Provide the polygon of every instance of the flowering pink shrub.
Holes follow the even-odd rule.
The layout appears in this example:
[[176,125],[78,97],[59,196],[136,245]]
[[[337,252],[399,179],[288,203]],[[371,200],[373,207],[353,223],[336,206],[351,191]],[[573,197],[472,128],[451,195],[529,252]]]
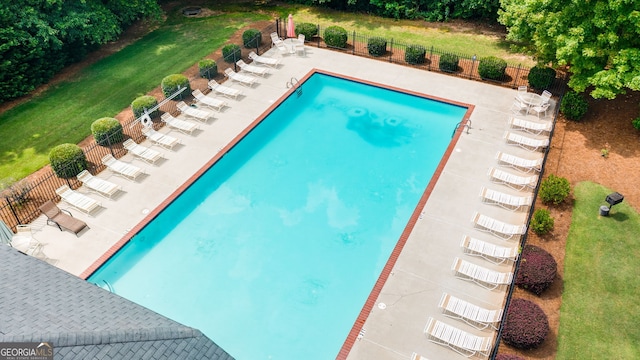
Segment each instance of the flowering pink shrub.
[[522,252],[522,259],[516,277],[515,284],[519,287],[527,290],[539,296],[543,292],[551,286],[557,275],[557,264],[553,256],[544,250],[536,246],[530,245],[526,245]]
[[531,301],[523,299],[513,299],[510,304],[507,313],[503,326],[502,340],[507,344],[520,349],[532,349],[541,345],[544,341],[550,330],[548,320],[546,315],[540,307]]
[[498,354],[495,359],[498,360],[525,360],[524,358],[516,355],[510,354]]

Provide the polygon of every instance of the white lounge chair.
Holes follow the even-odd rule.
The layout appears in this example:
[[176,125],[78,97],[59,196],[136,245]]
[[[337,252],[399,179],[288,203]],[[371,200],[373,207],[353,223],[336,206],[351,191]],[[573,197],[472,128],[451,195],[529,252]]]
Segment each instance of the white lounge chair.
[[131,139],[127,139],[127,140],[123,142],[123,147],[135,156],[149,163],[153,164],[157,161],[163,157],[161,153],[157,151],[142,145],[138,144]]
[[529,195],[525,196],[519,196],[513,195],[490,189],[483,187],[481,189],[480,195],[483,202],[486,203],[499,206],[510,211],[525,210],[531,206],[533,202],[533,197]]
[[281,61],[280,59],[262,56],[258,55],[253,51],[251,51],[248,56],[255,63],[268,66],[273,68],[277,68]]
[[549,138],[547,137],[542,139],[532,138],[507,131],[504,135],[507,144],[511,145],[515,145],[529,151],[535,151],[549,147]]
[[452,265],[452,269],[455,276],[463,280],[473,282],[482,287],[491,290],[503,285],[510,285],[513,279],[513,273],[509,272],[498,272],[466,261],[456,257]]
[[488,232],[504,239],[510,239],[525,234],[527,227],[524,225],[517,225],[503,222],[488,216],[475,212],[472,218],[472,221],[477,229],[481,231]]
[[68,185],[64,185],[56,190],[56,193],[68,204],[90,215],[92,211],[93,211],[101,206],[100,202],[96,200],[78,192],[70,189]]
[[413,352],[411,356],[410,360],[429,360],[429,359],[415,352]]
[[144,171],[140,168],[136,166],[129,163],[124,162],[115,158],[110,154],[108,154],[102,157],[102,163],[111,171],[115,174],[119,175],[131,180],[135,180],[140,175],[144,174]]
[[520,119],[515,117],[511,117],[509,121],[509,126],[513,129],[521,130],[529,133],[538,135],[544,133],[549,133],[552,129],[552,122],[545,122],[543,123],[526,120]]
[[226,68],[224,72],[227,77],[233,81],[236,82],[240,83],[242,85],[250,87],[254,85],[253,84],[257,83],[257,79],[253,76],[237,73],[230,68]]
[[519,248],[516,246],[508,247],[500,246],[476,239],[466,235],[463,237],[460,245],[465,253],[471,256],[483,257],[486,260],[496,264],[500,264],[509,261],[514,261],[517,259],[519,252]]
[[525,111],[523,112],[528,113],[529,106],[518,99],[514,99],[514,100],[510,109],[513,113],[517,113],[515,114]]
[[169,113],[165,113],[161,115],[161,120],[169,126],[169,127],[177,130],[187,134],[191,134],[198,129],[197,124],[187,121],[179,119],[174,117]]
[[538,181],[538,175],[521,176],[512,174],[508,172],[498,169],[494,168],[490,168],[488,172],[488,176],[492,182],[505,185],[513,189],[520,191],[527,189],[533,190],[535,188]]
[[496,330],[498,329],[498,324],[501,320],[503,309],[492,310],[486,309],[451,295],[447,293],[443,293],[438,306],[442,310],[444,315],[453,318],[461,320],[473,327],[480,330],[490,327]]
[[238,89],[232,88],[228,86],[222,85],[218,83],[214,80],[210,80],[208,83],[209,88],[213,91],[226,97],[231,98],[237,99],[237,97],[242,95],[242,91]]
[[219,111],[226,106],[227,106],[227,102],[213,97],[208,96],[204,94],[198,89],[197,89],[192,92],[192,94],[199,104]]
[[206,123],[210,119],[214,119],[213,113],[209,111],[195,108],[188,105],[182,101],[176,104],[179,111],[186,116],[197,120]]
[[100,195],[111,198],[115,194],[120,190],[121,190],[121,186],[113,183],[107,180],[97,177],[93,176],[88,170],[84,170],[77,175],[77,179],[83,183],[88,189],[95,192]]
[[536,172],[540,172],[542,167],[543,157],[539,157],[536,159],[528,159],[505,153],[498,151],[496,154],[496,158],[499,164],[504,166],[511,167],[520,171],[527,173]]
[[161,133],[157,131],[150,127],[143,126],[141,131],[145,136],[155,144],[162,146],[168,149],[172,149],[175,146],[180,143],[180,140],[176,138],[166,134]]
[[258,66],[245,63],[242,59],[241,59],[236,62],[236,64],[242,69],[240,70],[244,71],[261,76],[265,76],[270,73],[268,69],[263,67]]
[[550,103],[546,102],[548,103],[543,103],[543,104],[531,107],[529,110],[535,112],[539,118],[542,113],[544,113],[545,117],[547,116],[547,111],[548,111],[550,107]]
[[470,357],[479,354],[485,357],[489,357],[492,347],[493,337],[482,337],[474,335],[455,327],[429,317],[428,321],[425,327],[424,332],[429,341],[445,346],[466,357]]
[[286,45],[282,39],[278,37],[277,33],[274,32],[270,34],[272,41],[272,46],[275,46],[279,51],[282,55],[291,54],[293,53],[293,48]]

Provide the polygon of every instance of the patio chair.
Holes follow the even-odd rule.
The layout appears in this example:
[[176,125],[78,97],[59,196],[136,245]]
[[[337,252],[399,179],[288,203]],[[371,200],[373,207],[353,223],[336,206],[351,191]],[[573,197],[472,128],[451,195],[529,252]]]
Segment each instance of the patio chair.
[[268,69],[260,66],[252,65],[246,63],[241,59],[236,62],[236,63],[240,68],[243,72],[244,71],[261,76],[265,76],[270,73]]
[[510,285],[513,279],[513,273],[509,272],[498,272],[466,261],[456,257],[452,265],[452,270],[457,278],[475,283],[485,289],[492,290],[504,285]]
[[264,65],[274,68],[277,68],[281,61],[280,59],[262,56],[258,55],[253,51],[251,51],[248,56],[251,60],[252,58],[253,63]]
[[540,105],[531,107],[530,110],[536,113],[539,119],[542,113],[544,113],[545,116],[543,117],[547,117],[547,112],[550,106],[550,103],[548,102]]
[[45,261],[49,259],[43,251],[43,244],[41,243],[33,237],[32,230],[30,226],[21,224],[16,226],[17,233],[11,239],[10,245],[16,249],[26,254],[37,258]]
[[443,293],[438,306],[442,311],[445,316],[461,320],[473,327],[477,329],[482,330],[488,327],[498,330],[498,324],[501,320],[503,309],[492,310],[486,309],[456,297],[447,293]]
[[274,32],[270,34],[272,41],[272,46],[274,46],[278,49],[281,54],[282,55],[291,54],[292,52],[292,48],[288,47],[281,38],[278,37],[277,33]]
[[549,133],[552,129],[552,122],[545,122],[543,123],[526,120],[520,119],[515,117],[511,117],[509,121],[509,126],[513,129],[521,130],[529,133],[538,135],[544,133]]
[[528,159],[524,158],[498,151],[496,154],[496,158],[499,164],[503,166],[510,167],[525,173],[540,172],[543,160],[543,157],[539,157],[536,159]]
[[410,360],[429,360],[429,359],[415,352],[413,352],[411,356]]
[[498,246],[484,241],[473,238],[467,235],[463,236],[463,237],[460,245],[465,253],[470,256],[481,257],[486,260],[496,264],[500,264],[509,261],[515,261],[519,254],[519,249],[517,246],[511,247]]
[[478,354],[485,357],[489,356],[492,349],[493,337],[482,337],[474,335],[455,327],[429,317],[425,327],[424,332],[428,339],[430,341],[440,345],[445,346],[465,357],[471,357]]
[[532,190],[536,187],[538,180],[538,175],[521,176],[512,174],[511,173],[494,168],[490,168],[488,174],[489,177],[492,182],[505,185],[515,190],[522,191],[527,188]]
[[238,96],[240,96],[243,94],[241,90],[232,88],[228,86],[222,85],[218,83],[214,80],[210,80],[208,83],[209,88],[213,91],[229,98],[233,98],[237,100]]
[[174,137],[159,132],[150,127],[142,127],[141,131],[147,138],[155,144],[162,146],[168,149],[173,149],[173,147],[180,143],[180,140]]
[[513,145],[518,146],[526,150],[531,151],[543,150],[549,146],[549,138],[547,137],[542,139],[532,138],[507,131],[504,135],[504,137],[508,145]]
[[148,163],[153,164],[157,161],[163,157],[161,153],[157,151],[142,145],[138,144],[131,139],[126,139],[123,143],[124,148],[131,153],[136,157]]
[[512,211],[516,211],[521,209],[525,210],[532,205],[533,200],[533,196],[517,196],[486,188],[482,186],[480,194],[482,202],[489,204],[496,205],[505,209]]
[[528,86],[524,85],[520,86],[518,86],[518,90],[517,88],[518,94],[522,94],[528,92]]
[[208,96],[204,94],[198,89],[197,89],[192,92],[192,94],[199,104],[210,108],[219,111],[226,106],[227,106],[227,102],[213,97]]
[[504,222],[476,212],[473,216],[472,220],[474,227],[481,231],[488,232],[496,236],[507,240],[525,234],[527,227],[526,225],[517,225]]
[[71,189],[70,189],[68,185],[64,185],[57,189],[56,188],[56,193],[61,197],[63,201],[79,210],[89,214],[97,208],[101,207],[101,203],[98,201],[85,195]]
[[198,128],[197,124],[187,121],[179,119],[174,117],[169,113],[165,113],[161,115],[161,120],[171,128],[182,132],[186,134],[193,134],[193,131],[197,130]]
[[214,119],[213,113],[209,111],[204,110],[195,108],[188,105],[183,101],[179,101],[176,105],[179,111],[186,116],[197,120],[206,123],[210,119]]
[[124,162],[115,158],[110,154],[108,154],[102,157],[102,163],[111,171],[115,174],[122,176],[130,180],[134,181],[141,175],[145,172],[140,168],[136,166],[129,163]]
[[511,107],[510,108],[511,111],[515,113],[520,113],[524,111],[526,113],[528,113],[529,106],[518,99],[516,97],[513,102]]
[[227,77],[233,81],[236,82],[240,83],[240,84],[248,87],[252,87],[254,85],[253,84],[257,83],[257,78],[253,77],[253,76],[237,73],[230,68],[226,68],[224,72]]
[[541,104],[545,104],[549,102],[550,98],[552,97],[552,93],[546,90],[545,89],[541,95],[541,100],[542,100]]
[[113,183],[107,180],[97,177],[93,176],[88,170],[84,170],[77,175],[77,179],[82,182],[85,187],[90,190],[93,191],[102,196],[110,198],[120,190],[121,190],[121,186]]
[[84,221],[74,218],[68,210],[61,209],[54,203],[50,200],[49,200],[39,207],[39,209],[47,218],[47,224],[52,224],[58,227],[62,231],[65,229],[70,231],[77,235],[84,229],[89,227]]

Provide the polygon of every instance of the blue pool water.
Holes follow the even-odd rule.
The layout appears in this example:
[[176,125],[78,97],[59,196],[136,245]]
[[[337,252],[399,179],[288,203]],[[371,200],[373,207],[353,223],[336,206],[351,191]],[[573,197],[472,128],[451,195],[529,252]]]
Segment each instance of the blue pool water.
[[301,86],[302,95],[292,94],[212,167],[87,280],[99,284],[108,282],[116,293],[177,321],[200,330],[238,360],[289,359],[324,360],[335,358],[450,142],[455,125],[463,119],[466,108],[316,73]]

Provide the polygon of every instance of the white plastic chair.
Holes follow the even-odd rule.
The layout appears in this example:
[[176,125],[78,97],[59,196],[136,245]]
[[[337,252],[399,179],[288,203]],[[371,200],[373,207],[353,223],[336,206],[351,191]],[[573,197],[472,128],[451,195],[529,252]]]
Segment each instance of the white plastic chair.
[[489,290],[492,290],[504,285],[510,285],[513,279],[513,273],[509,272],[498,272],[466,261],[456,257],[452,265],[452,269],[456,277],[462,280],[473,282],[480,286]]
[[481,231],[488,232],[498,237],[508,240],[514,237],[518,237],[525,234],[527,227],[523,225],[510,224],[476,212],[473,216],[472,220],[474,227]]
[[161,115],[161,120],[169,126],[169,127],[177,130],[187,134],[191,134],[198,129],[197,124],[183,120],[174,117],[169,113],[165,113]]
[[240,84],[248,87],[252,87],[254,85],[253,84],[257,83],[257,78],[253,77],[253,76],[237,73],[230,68],[226,68],[224,72],[227,77],[233,81],[236,82],[240,83]]
[[155,144],[159,145],[168,149],[171,149],[180,143],[180,140],[176,138],[166,134],[161,133],[157,131],[150,127],[143,126],[141,130],[143,134],[151,141]]
[[525,173],[540,172],[542,167],[543,157],[539,157],[535,159],[528,159],[517,156],[499,151],[496,154],[496,158],[499,164],[503,166],[510,167]]
[[209,111],[204,110],[195,108],[188,105],[183,101],[180,101],[176,106],[181,113],[190,118],[192,118],[205,123],[210,119],[214,119],[213,113]]
[[424,332],[429,341],[445,346],[464,356],[469,357],[479,354],[484,357],[488,357],[492,348],[493,337],[482,337],[471,334],[460,329],[429,317]]
[[480,194],[482,201],[485,203],[496,205],[510,211],[525,210],[531,206],[533,202],[533,197],[529,195],[527,196],[517,196],[486,188],[482,186]]
[[[512,129],[521,130],[525,132],[537,135],[544,133],[550,133],[552,129],[552,122],[538,122],[526,120],[514,117],[510,117],[509,124]],[[536,108],[535,106],[531,109]],[[548,103],[546,106],[548,107]]]
[[244,71],[261,76],[265,76],[270,73],[268,69],[260,66],[252,65],[246,63],[241,59],[236,62],[236,64],[242,69],[240,70]]
[[124,162],[115,158],[110,154],[106,154],[102,159],[102,163],[111,171],[115,174],[122,176],[130,180],[136,180],[138,176],[144,174],[144,171],[140,168],[136,166],[129,163]]
[[534,175],[524,176],[516,175],[509,172],[503,171],[499,169],[494,168],[490,168],[488,172],[488,176],[492,182],[505,185],[515,190],[522,191],[527,188],[532,190],[536,187],[538,179],[538,175]]
[[255,52],[251,51],[248,56],[255,63],[268,66],[273,68],[277,68],[281,61],[280,59],[262,56],[256,54]]
[[219,111],[226,106],[227,106],[227,102],[210,96],[208,96],[203,93],[198,89],[197,89],[192,92],[192,94],[199,104]]
[[131,153],[136,157],[141,159],[151,164],[153,164],[157,161],[163,157],[161,153],[157,151],[142,145],[136,143],[132,139],[128,139],[122,143],[126,150]]
[[511,132],[507,131],[504,135],[504,137],[508,145],[513,145],[518,146],[526,150],[531,151],[543,150],[549,146],[549,138],[547,137],[541,139],[528,137]]
[[93,191],[102,196],[108,197],[110,198],[120,190],[121,190],[121,186],[113,183],[107,180],[97,177],[93,176],[88,170],[84,170],[76,176],[78,180],[82,182],[85,187],[90,190]]
[[465,235],[463,237],[460,245],[465,253],[470,256],[480,257],[492,263],[499,264],[509,261],[515,261],[519,254],[519,247],[515,246],[509,247],[500,246],[493,244]]
[[68,185],[64,185],[57,189],[56,188],[56,193],[61,197],[63,201],[72,206],[88,214],[89,214],[96,209],[102,206],[100,202],[96,200],[78,192],[70,189]]
[[497,325],[501,320],[503,309],[490,310],[458,298],[445,292],[442,296],[438,305],[445,316],[461,320],[473,327],[480,330],[490,327],[496,330],[499,329]]

